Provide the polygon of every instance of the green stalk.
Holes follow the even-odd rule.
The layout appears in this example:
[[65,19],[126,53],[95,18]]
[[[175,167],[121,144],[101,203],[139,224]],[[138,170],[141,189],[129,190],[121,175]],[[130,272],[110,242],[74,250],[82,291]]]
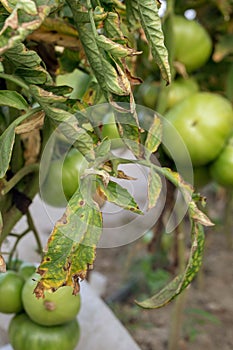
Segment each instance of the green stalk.
[[22,168],[8,181],[4,183],[4,187],[1,192],[2,195],[5,195],[24,177],[29,174],[36,171],[38,172],[39,168],[39,164],[35,163],[37,164],[31,164],[26,166]]

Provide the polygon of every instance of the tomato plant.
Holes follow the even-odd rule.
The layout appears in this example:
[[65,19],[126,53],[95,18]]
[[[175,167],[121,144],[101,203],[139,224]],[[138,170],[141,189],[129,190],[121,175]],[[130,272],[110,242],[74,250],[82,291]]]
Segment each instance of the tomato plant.
[[233,186],[233,174],[232,170],[233,164],[233,137],[231,137],[228,142],[223,149],[219,156],[214,161],[210,166],[210,172],[214,180],[221,185],[225,187],[229,187],[232,188]]
[[174,43],[175,45],[174,52],[175,59],[185,65],[186,69],[190,72],[204,65],[209,58],[212,50],[212,42],[210,37],[208,33],[205,29],[201,24],[194,20],[189,20],[182,16],[174,16]]
[[47,291],[44,298],[37,299],[33,292],[38,282],[39,274],[35,274],[25,282],[22,292],[22,299],[24,308],[29,317],[35,322],[44,326],[51,326],[63,324],[70,321],[75,318],[78,313],[80,309],[80,295],[72,295],[72,287],[68,286],[61,287],[56,292]]
[[[220,154],[232,129],[232,109],[230,104],[232,88],[232,13],[227,1],[203,1],[169,2],[163,17],[159,13],[159,1],[136,1],[100,0],[96,1],[54,0],[42,2],[36,0],[11,2],[7,0],[1,2],[0,21],[1,34],[0,47],[0,236],[0,269],[4,271],[6,258],[10,260],[16,255],[18,242],[29,232],[33,232],[42,259],[38,268],[40,277],[24,304],[32,300],[33,292],[39,298],[38,305],[43,306],[43,298],[61,293],[69,288],[78,294],[80,281],[85,278],[95,259],[97,246],[101,236],[103,224],[102,210],[91,188],[97,188],[103,199],[133,214],[143,214],[134,197],[118,180],[133,181],[132,177],[122,171],[121,166],[126,164],[139,164],[148,169],[148,210],[156,206],[165,181],[172,197],[177,188],[183,194],[192,231],[190,235],[190,255],[184,273],[173,279],[161,293],[137,305],[147,308],[156,308],[167,304],[189,284],[199,269],[203,252],[203,226],[212,225],[211,221],[197,208],[202,196],[196,196],[192,186],[185,183],[176,171],[172,161],[161,157],[161,167],[152,161],[154,155],[163,154],[161,143],[161,119],[156,112],[163,114],[167,101],[161,98],[169,84],[178,82],[177,76],[187,79],[191,71],[202,92],[187,96],[188,88],[185,88],[185,99],[170,108],[166,115],[183,138],[195,166],[201,166],[212,161]],[[44,200],[53,205],[66,207],[64,214],[55,224],[44,251],[29,208],[36,195],[40,192]],[[139,117],[134,94],[136,85],[143,87],[141,76],[147,81],[153,81],[153,99],[144,99],[144,103],[155,109],[152,119],[141,113]],[[60,154],[51,140],[59,127],[63,138],[73,149],[64,159],[60,159]],[[110,104],[114,130],[107,130],[106,113],[96,122],[96,107],[103,103]],[[169,130],[164,128],[164,138],[179,159],[181,155],[181,150]],[[110,143],[105,136],[112,140],[112,148],[125,146],[132,156],[128,159],[118,157],[112,152]],[[14,227],[23,216],[26,220],[27,230],[20,233],[14,233]],[[196,21],[184,19],[184,12],[191,7],[196,9]],[[44,153],[52,160],[47,173],[42,165]],[[39,174],[45,170],[45,182],[40,185]],[[167,217],[165,207],[161,218],[162,226]],[[65,314],[61,312],[55,318],[63,322]],[[6,244],[10,236],[14,241],[10,249]],[[30,304],[27,313],[34,311]],[[120,139],[118,131],[125,142]]]
[[9,328],[9,339],[14,349],[15,350],[54,350],[58,349],[65,350],[74,350],[79,340],[80,336],[80,328],[78,323],[76,319],[62,325],[56,326],[47,327],[39,325],[31,320],[25,313],[22,313],[17,315],[11,320]]
[[164,142],[167,148],[174,149],[178,159],[182,162],[183,153],[182,152],[183,144],[174,140],[175,135],[173,127],[177,130],[185,144],[189,152],[193,165],[198,166],[204,165],[214,160],[219,154],[223,148],[233,128],[233,114],[232,107],[229,101],[221,96],[213,93],[200,92],[193,95],[176,105],[166,113],[166,119],[170,122],[164,124]]
[[5,313],[15,313],[20,312],[23,308],[23,306],[21,298],[22,289],[24,284],[24,282],[23,278],[14,271],[10,270],[8,270],[8,271],[4,273],[0,273],[0,312]]

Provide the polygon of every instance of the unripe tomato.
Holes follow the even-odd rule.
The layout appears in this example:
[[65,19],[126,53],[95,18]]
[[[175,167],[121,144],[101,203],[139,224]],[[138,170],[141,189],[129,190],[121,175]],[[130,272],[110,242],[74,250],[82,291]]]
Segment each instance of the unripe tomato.
[[78,323],[76,319],[73,320],[65,324],[56,326],[50,326],[50,327],[39,325],[33,322],[24,312],[15,316],[11,321],[9,327],[9,339],[12,346],[14,350],[74,350],[79,340],[80,336],[80,328]]
[[120,148],[125,146],[125,145],[120,136],[116,125],[114,116],[112,113],[106,115],[103,120],[102,134],[102,138],[108,137],[111,141],[111,148],[114,149]]
[[72,294],[73,290],[71,286],[65,286],[60,288],[54,292],[45,291],[45,298],[37,299],[34,293],[33,293],[36,286],[38,278],[39,278],[38,274],[35,274],[25,282],[22,293],[22,299],[24,308],[29,317],[35,322],[42,325],[47,326],[51,326],[63,324],[70,321],[75,318],[78,313],[80,309],[80,294],[74,295]]
[[138,90],[138,94],[139,100],[145,106],[149,108],[154,110],[156,106],[156,103],[158,99],[159,89],[160,86],[159,86],[158,82],[154,81],[145,81],[145,82],[141,84]]
[[182,78],[178,78],[169,85],[165,90],[166,93],[167,109],[169,109],[179,102],[180,102],[189,96],[197,92],[198,92],[199,88],[197,83],[194,79],[190,78],[186,79]]
[[63,163],[63,159],[57,159],[51,162],[46,179],[45,180],[41,187],[41,196],[44,201],[49,204],[56,207],[62,207],[67,205],[67,200],[69,200],[77,189],[79,185],[79,181],[81,173],[87,168],[88,162],[82,154],[78,150],[73,148],[66,156]]
[[[189,152],[192,163],[195,166],[199,166],[204,165],[214,160],[219,154],[223,148],[233,128],[233,112],[231,104],[228,100],[217,94],[201,92],[189,97],[176,105],[166,113],[163,128],[163,142],[166,150],[168,150],[168,156],[171,150],[175,156],[177,161],[185,162],[184,155],[184,144],[185,144]],[[178,140],[174,131],[174,128],[180,135],[183,143]],[[166,123],[167,119],[170,123]]]
[[210,169],[211,175],[216,182],[221,185],[225,187],[229,187],[233,188],[233,135],[229,140],[227,144],[222,151],[215,161],[211,164]]
[[0,273],[0,312],[5,313],[16,313],[20,312],[23,308],[23,306],[21,298],[22,289],[24,284],[24,279],[14,271],[8,270],[8,271],[4,273]]
[[35,265],[31,263],[27,262],[23,262],[20,266],[18,272],[18,273],[25,281],[29,278],[35,273],[36,269]]
[[210,56],[212,49],[212,42],[210,37],[208,33],[205,29],[201,24],[194,20],[189,20],[182,16],[174,16],[174,43],[175,59],[185,65],[187,71],[190,72],[202,66],[206,63]]

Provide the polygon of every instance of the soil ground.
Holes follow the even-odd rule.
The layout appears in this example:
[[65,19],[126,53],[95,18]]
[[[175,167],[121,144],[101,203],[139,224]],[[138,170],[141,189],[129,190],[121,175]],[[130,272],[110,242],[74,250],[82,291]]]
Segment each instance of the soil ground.
[[[165,307],[155,310],[144,310],[135,305],[134,299],[138,297],[138,292],[136,288],[127,291],[128,281],[132,275],[134,256],[146,254],[145,247],[140,240],[128,245],[116,248],[106,249],[98,249],[95,265],[95,271],[99,271],[107,277],[107,290],[104,296],[104,300],[121,299],[111,304],[112,308],[131,334],[142,350],[163,350],[167,349],[180,350],[204,350],[208,349],[215,350],[233,350],[233,334],[232,330],[233,320],[233,260],[232,251],[228,247],[225,235],[216,228],[207,230],[203,265],[200,273],[190,286],[182,295],[178,301],[173,301]],[[178,346],[168,348],[174,326],[178,326],[180,333]],[[176,309],[183,306],[181,327],[179,327],[179,320],[174,313]]]

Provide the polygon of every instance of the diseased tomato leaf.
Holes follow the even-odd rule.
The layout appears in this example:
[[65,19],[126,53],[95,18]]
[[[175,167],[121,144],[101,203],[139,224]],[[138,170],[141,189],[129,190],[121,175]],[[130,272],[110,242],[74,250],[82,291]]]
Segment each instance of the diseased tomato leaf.
[[0,255],[0,273],[2,273],[6,272],[6,263],[2,255]]
[[202,263],[202,259],[204,247],[204,232],[203,228],[200,224],[193,222],[192,236],[193,238],[190,257],[186,268],[184,273],[177,276],[158,293],[150,298],[147,299],[141,302],[135,301],[138,305],[144,308],[149,308],[149,309],[162,307],[168,303],[172,300],[184,290],[192,281],[196,275]]
[[115,182],[113,181],[109,181],[108,185],[106,187],[100,180],[99,182],[100,186],[100,190],[101,190],[108,201],[113,203],[119,206],[138,214],[142,214],[144,213],[140,210],[138,205],[134,199],[130,194],[127,189],[124,188]]
[[162,184],[161,179],[157,172],[155,171],[153,167],[150,168],[150,169],[148,181],[148,209],[149,209],[153,208],[156,204],[158,200],[162,188]]
[[149,155],[152,153],[156,152],[161,142],[162,138],[162,125],[160,120],[156,114],[154,116],[153,122],[149,129],[145,143],[146,152],[149,151]]
[[146,37],[151,47],[151,51],[154,58],[160,69],[163,79],[169,84],[171,81],[171,75],[170,68],[168,60],[168,53],[166,48],[164,44],[164,37],[162,29],[161,20],[158,13],[158,7],[156,1],[152,1],[148,0],[141,1],[137,0],[139,18],[140,18],[141,25],[145,32]]
[[35,293],[38,298],[43,297],[44,291],[48,289],[55,290],[64,285],[68,285],[73,287],[73,293],[76,294],[79,292],[79,281],[84,279],[88,270],[93,264],[95,257],[95,249],[100,237],[102,230],[102,215],[97,204],[87,195],[88,188],[83,187],[83,191],[79,190],[74,194],[70,201],[62,218],[58,220],[49,238],[46,251],[37,272],[42,276],[35,289]]
[[21,94],[20,96],[20,94],[16,91],[2,90],[0,92],[0,105],[2,106],[6,106],[15,108],[19,110],[26,110],[29,108],[28,104]]
[[118,130],[120,135],[123,139],[124,142],[128,147],[134,154],[136,157],[140,157],[142,152],[140,144],[140,133],[138,119],[135,109],[130,111],[125,108],[124,109],[125,104],[119,104],[118,107],[115,103],[116,110],[115,108],[114,113],[117,122],[118,124]]

